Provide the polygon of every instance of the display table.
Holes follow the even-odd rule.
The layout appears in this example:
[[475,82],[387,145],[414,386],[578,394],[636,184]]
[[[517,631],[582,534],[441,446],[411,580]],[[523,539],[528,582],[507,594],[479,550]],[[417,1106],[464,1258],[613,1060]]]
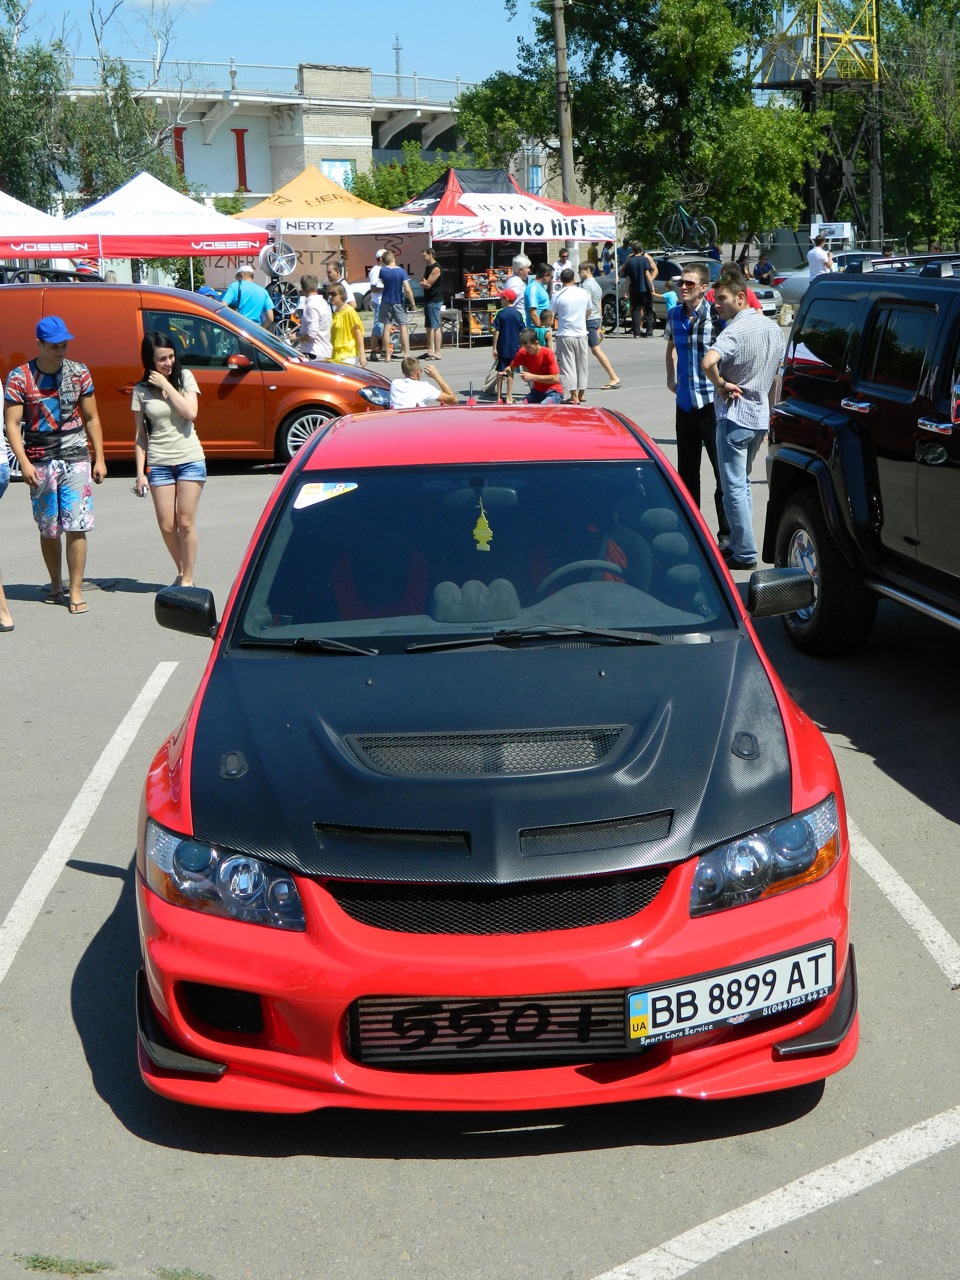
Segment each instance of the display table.
[[454,302],[461,314],[461,334],[465,328],[467,336],[467,344],[470,348],[474,340],[492,338],[492,319],[498,308],[498,300],[494,297],[467,297],[463,295],[455,295]]

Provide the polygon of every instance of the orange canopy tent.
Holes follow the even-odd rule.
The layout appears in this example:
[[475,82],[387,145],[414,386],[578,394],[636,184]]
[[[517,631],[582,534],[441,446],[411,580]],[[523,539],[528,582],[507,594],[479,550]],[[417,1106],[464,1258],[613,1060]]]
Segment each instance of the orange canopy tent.
[[424,216],[399,213],[376,206],[347,191],[311,165],[272,195],[236,216],[244,221],[264,228],[277,237],[298,236],[392,235],[425,232],[429,229]]

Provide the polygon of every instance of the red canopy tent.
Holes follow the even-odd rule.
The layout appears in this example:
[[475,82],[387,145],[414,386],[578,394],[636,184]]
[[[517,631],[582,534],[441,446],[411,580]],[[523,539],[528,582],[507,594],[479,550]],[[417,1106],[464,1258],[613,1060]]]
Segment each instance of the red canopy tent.
[[426,189],[399,209],[398,213],[423,216],[433,239],[439,241],[532,241],[565,240],[583,241],[614,240],[616,236],[616,219],[613,213],[601,212],[524,192],[507,169],[472,170],[451,168]]

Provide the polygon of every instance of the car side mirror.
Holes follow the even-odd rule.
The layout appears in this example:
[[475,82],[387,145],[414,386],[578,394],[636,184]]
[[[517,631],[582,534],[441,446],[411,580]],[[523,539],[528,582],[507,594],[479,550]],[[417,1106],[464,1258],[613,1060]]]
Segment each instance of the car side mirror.
[[227,369],[234,372],[244,372],[250,370],[253,366],[252,362],[246,355],[239,353],[234,353],[229,356],[227,360]]
[[748,586],[747,611],[753,619],[781,616],[810,608],[815,602],[814,580],[805,569],[798,567],[781,567],[759,570],[751,574]]
[[165,628],[184,633],[209,638],[215,637],[218,624],[214,598],[210,589],[182,586],[170,586],[159,591],[155,598],[155,616],[158,623]]

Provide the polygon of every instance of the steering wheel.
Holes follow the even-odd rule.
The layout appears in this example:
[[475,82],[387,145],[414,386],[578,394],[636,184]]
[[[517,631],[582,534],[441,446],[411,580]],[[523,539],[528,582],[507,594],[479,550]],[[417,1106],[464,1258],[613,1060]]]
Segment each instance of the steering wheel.
[[606,560],[596,559],[584,559],[567,563],[550,573],[540,584],[536,591],[537,597],[541,596],[559,579],[575,572],[599,570],[612,571],[621,578],[623,574],[623,566]]

